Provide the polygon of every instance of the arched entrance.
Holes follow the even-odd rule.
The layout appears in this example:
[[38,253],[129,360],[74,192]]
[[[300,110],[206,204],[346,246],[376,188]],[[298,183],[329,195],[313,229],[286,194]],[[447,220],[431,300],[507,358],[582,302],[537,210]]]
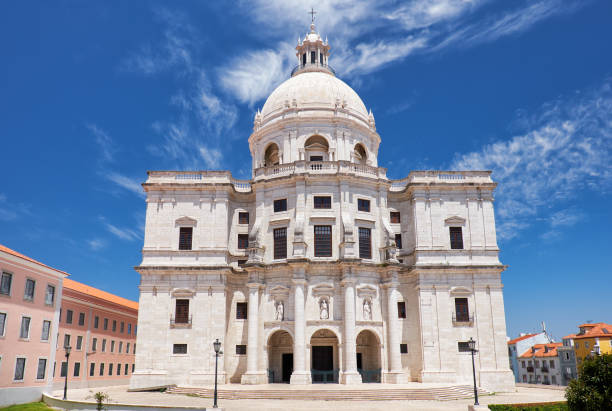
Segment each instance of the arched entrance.
[[362,377],[362,382],[377,383],[381,383],[381,352],[379,339],[374,332],[367,330],[363,330],[358,335],[356,340],[357,362],[357,368]]
[[274,143],[272,143],[266,148],[264,156],[264,166],[267,167],[278,165],[280,160],[279,154],[279,150],[278,146]]
[[278,330],[269,337],[267,348],[268,348],[268,383],[289,383],[291,375],[293,371],[293,340],[290,334],[286,331],[282,330]]
[[312,383],[338,383],[339,371],[338,337],[333,332],[327,329],[322,329],[316,331],[312,336],[310,340],[311,352],[311,377]]

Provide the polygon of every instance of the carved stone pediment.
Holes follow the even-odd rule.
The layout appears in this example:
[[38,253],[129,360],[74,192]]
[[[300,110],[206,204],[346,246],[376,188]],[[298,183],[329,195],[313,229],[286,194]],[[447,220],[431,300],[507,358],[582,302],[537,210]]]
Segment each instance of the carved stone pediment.
[[269,295],[277,299],[287,298],[289,295],[290,290],[289,288],[282,285],[277,285],[272,287],[269,291]]
[[172,290],[171,294],[173,297],[180,298],[188,298],[193,297],[195,293],[194,291],[190,289],[180,288],[176,288]]
[[331,283],[321,283],[312,288],[312,292],[313,296],[318,297],[325,296],[330,297],[334,295],[335,289],[334,285]]
[[187,216],[183,216],[174,221],[177,227],[178,226],[196,226],[197,224],[197,220]]
[[466,221],[466,219],[459,216],[451,216],[444,220],[446,225],[464,225]]
[[357,295],[360,297],[369,297],[373,298],[376,296],[377,292],[376,288],[373,287],[369,285],[365,285],[358,288],[357,289]]
[[462,286],[455,286],[457,287],[452,287],[449,292],[451,293],[449,294],[464,294],[462,295],[468,294],[472,294],[472,290],[470,288]]

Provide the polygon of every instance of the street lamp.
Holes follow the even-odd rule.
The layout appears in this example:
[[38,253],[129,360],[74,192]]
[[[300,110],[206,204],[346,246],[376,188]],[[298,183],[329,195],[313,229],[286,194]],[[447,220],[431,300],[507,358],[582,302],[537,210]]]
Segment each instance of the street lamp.
[[475,367],[474,356],[477,351],[475,347],[476,346],[476,342],[471,336],[468,342],[469,349],[471,352],[472,359],[473,373],[474,393],[475,397],[475,401],[474,405],[479,405],[478,399],[478,395],[476,383]]
[[66,366],[65,380],[64,391],[63,400],[67,400],[67,384],[68,372],[69,368],[68,363],[71,350],[71,348],[69,345],[64,347],[65,348]]
[[214,401],[213,408],[218,408],[217,401],[217,378],[218,360],[219,354],[222,354],[222,351],[220,351],[221,346],[221,342],[217,338],[213,345],[215,353],[215,375],[214,396]]

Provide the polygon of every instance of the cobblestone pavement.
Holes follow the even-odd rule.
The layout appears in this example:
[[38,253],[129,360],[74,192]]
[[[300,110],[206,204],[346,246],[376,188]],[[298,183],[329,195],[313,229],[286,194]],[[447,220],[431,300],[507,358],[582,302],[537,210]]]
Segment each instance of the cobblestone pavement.
[[[323,401],[319,400],[305,401],[277,400],[221,400],[218,405],[228,411],[251,410],[268,410],[279,411],[284,410],[307,411],[331,409],[335,411],[347,411],[366,410],[371,411],[422,410],[430,411],[447,410],[467,410],[467,405],[472,404],[474,400],[468,399],[448,401]],[[100,387],[93,389],[77,389],[69,390],[68,397],[72,400],[80,400],[93,401],[93,394],[99,390],[109,394],[113,403],[140,405],[178,406],[195,407],[212,407],[212,399],[156,392],[127,392],[127,386],[114,386],[112,387]],[[564,391],[541,388],[533,388],[517,387],[517,391],[513,393],[503,393],[480,397],[480,404],[524,403],[539,402],[564,401]],[[54,391],[54,396],[61,398],[62,391]]]

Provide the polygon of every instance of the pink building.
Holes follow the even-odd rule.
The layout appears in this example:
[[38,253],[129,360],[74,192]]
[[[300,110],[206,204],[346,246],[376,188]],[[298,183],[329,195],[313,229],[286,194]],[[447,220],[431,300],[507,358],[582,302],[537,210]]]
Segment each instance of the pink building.
[[[68,373],[68,388],[77,388],[127,384],[133,371],[138,312],[138,303],[114,295],[66,278],[64,283],[59,326],[59,338],[56,355],[56,366],[54,370],[54,388],[63,387],[65,374]],[[66,366],[65,348],[68,344],[72,349]]]
[[0,406],[37,400],[41,398],[41,393],[50,389],[52,382],[52,373],[56,352],[55,351],[62,294],[62,282],[67,273],[50,267],[6,247],[0,244]]

